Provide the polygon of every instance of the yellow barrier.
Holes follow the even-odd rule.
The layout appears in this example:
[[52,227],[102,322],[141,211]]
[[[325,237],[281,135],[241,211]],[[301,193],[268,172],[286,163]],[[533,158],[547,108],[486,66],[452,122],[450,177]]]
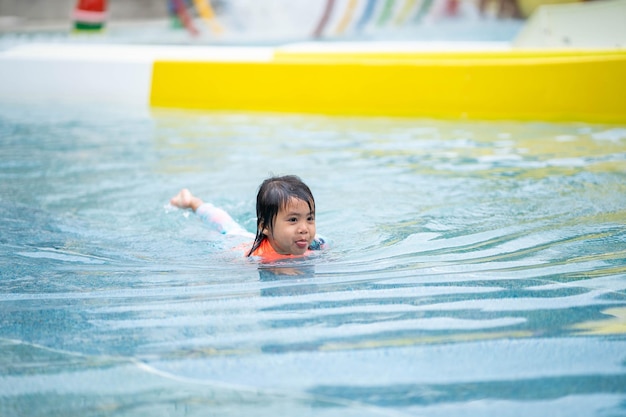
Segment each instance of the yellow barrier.
[[342,115],[360,115],[558,121],[574,121],[620,123],[626,122],[626,51],[514,51],[440,53],[426,52],[388,53],[304,53],[277,51],[271,62],[198,62],[158,61],[154,63],[151,96],[151,106],[162,107],[247,111],[294,112]]

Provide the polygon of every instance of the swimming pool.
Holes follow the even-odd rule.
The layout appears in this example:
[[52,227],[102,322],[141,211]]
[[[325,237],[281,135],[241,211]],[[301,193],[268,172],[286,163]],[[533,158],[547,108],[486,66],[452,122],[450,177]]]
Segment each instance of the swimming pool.
[[[626,127],[575,123],[453,121],[406,118],[371,118],[219,112],[155,111],[122,108],[11,103],[0,108],[0,255],[0,414],[4,416],[273,415],[357,416],[374,415],[478,415],[597,416],[626,414]],[[253,229],[255,188],[268,174],[298,173],[311,187],[318,203],[318,231],[333,241],[331,250],[303,262],[264,269],[226,249],[230,243],[215,235],[193,215],[168,207],[167,199],[184,186],[224,208],[249,229]]]

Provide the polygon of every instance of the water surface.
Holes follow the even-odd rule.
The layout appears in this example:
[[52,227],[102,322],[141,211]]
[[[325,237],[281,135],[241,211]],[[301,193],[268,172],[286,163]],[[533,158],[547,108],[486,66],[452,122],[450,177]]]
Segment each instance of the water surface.
[[[626,416],[626,126],[496,122],[154,111],[33,104],[0,106],[0,415],[5,416],[222,416],[249,415],[338,416],[395,415],[464,416],[469,415]],[[318,231],[332,241],[331,249],[311,259],[268,267],[246,259],[229,248],[242,242],[218,235],[191,213],[168,207],[167,200],[183,186],[230,212],[243,225],[254,232],[256,187],[269,174],[300,175],[316,194]]]

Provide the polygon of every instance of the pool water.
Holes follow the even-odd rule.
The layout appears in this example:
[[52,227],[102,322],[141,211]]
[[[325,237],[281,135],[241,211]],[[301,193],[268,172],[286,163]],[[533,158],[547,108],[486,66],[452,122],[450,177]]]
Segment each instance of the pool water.
[[[613,416],[626,414],[626,127],[601,125],[331,117],[298,115],[212,113],[34,104],[1,104],[0,109],[0,410],[1,416],[407,416]],[[330,250],[298,262],[261,266],[229,248],[242,242],[216,234],[193,214],[168,206],[168,199],[183,187],[227,210],[244,226],[254,232],[256,187],[270,174],[297,174],[311,186],[317,201],[317,230],[332,242]]]

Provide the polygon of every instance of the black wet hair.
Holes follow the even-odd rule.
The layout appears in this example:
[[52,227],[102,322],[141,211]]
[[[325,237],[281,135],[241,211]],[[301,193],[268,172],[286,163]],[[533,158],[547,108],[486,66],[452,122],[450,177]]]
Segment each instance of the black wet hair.
[[247,256],[251,256],[254,251],[260,246],[264,238],[263,229],[267,228],[270,233],[272,233],[276,217],[281,208],[285,208],[291,199],[294,198],[307,202],[311,212],[315,214],[315,203],[314,198],[310,189],[298,176],[292,175],[285,176],[276,176],[266,179],[260,186],[258,191],[256,204],[257,222],[257,230],[255,240]]

